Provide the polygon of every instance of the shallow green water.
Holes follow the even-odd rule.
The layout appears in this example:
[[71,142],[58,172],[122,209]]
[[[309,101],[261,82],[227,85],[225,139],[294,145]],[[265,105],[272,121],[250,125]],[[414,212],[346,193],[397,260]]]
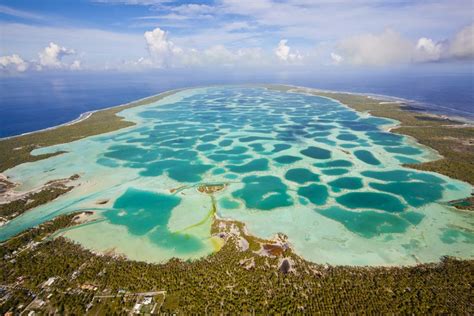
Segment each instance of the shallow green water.
[[[358,113],[333,100],[309,95],[271,91],[262,88],[240,87],[211,87],[184,91],[156,103],[122,111],[120,115],[137,124],[133,127],[66,144],[36,150],[35,154],[65,150],[66,154],[18,166],[5,173],[20,184],[19,190],[28,190],[50,180],[80,174],[77,188],[52,202],[28,212],[0,228],[0,239],[4,240],[17,233],[61,214],[84,209],[96,209],[104,221],[67,231],[66,236],[100,252],[111,248],[135,260],[162,261],[175,257],[184,259],[201,257],[215,250],[210,231],[213,210],[210,196],[197,191],[196,185],[200,183],[227,183],[226,190],[215,194],[218,216],[243,221],[251,233],[263,238],[270,238],[280,232],[286,234],[297,253],[309,260],[334,264],[379,265],[409,264],[436,261],[445,254],[472,259],[474,238],[473,214],[457,211],[448,205],[447,201],[468,197],[472,190],[470,185],[436,174],[417,171],[401,167],[402,163],[425,161],[436,158],[436,154],[416,144],[413,140],[383,130],[395,122]],[[103,199],[110,201],[105,205],[96,204]]]

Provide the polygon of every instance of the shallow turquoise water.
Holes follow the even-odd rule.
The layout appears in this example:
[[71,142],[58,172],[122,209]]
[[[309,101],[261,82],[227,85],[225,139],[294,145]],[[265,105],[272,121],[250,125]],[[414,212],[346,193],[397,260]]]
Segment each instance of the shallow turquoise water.
[[[417,144],[414,140],[384,131],[393,121],[358,113],[333,100],[304,94],[286,93],[248,87],[212,87],[182,91],[159,102],[123,111],[120,115],[137,124],[133,127],[66,144],[35,150],[37,154],[63,150],[69,153],[36,162],[20,165],[5,173],[20,184],[19,190],[28,190],[50,180],[80,174],[77,188],[54,201],[24,214],[0,229],[0,239],[5,239],[21,231],[61,214],[83,209],[95,209],[105,221],[65,232],[66,236],[86,246],[100,251],[111,249],[137,260],[162,261],[175,257],[186,259],[201,257],[215,250],[215,241],[210,235],[211,197],[195,190],[198,183],[227,183],[226,190],[215,194],[218,217],[243,221],[251,233],[263,238],[270,238],[280,232],[286,234],[295,250],[308,260],[338,264],[372,265],[383,264],[409,264],[435,261],[445,254],[472,259],[474,238],[472,214],[457,211],[448,205],[447,201],[469,196],[472,190],[470,185],[437,174],[417,171],[401,167],[402,163],[424,161],[437,158],[435,153]],[[107,205],[98,205],[97,200],[109,199]]]

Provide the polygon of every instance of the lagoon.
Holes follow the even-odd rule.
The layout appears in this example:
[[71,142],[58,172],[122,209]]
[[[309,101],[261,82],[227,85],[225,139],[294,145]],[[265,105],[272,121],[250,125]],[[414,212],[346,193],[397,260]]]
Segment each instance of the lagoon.
[[[13,181],[20,183],[19,190],[29,190],[51,180],[79,174],[75,189],[53,201],[28,212],[0,228],[0,239],[4,240],[21,231],[62,214],[80,210],[95,210],[104,221],[67,230],[65,236],[87,247],[100,252],[112,250],[131,259],[152,262],[162,262],[174,257],[185,259],[199,258],[219,249],[218,237],[211,236],[213,201],[210,196],[197,190],[199,183],[226,183],[225,190],[215,193],[217,217],[245,222],[250,234],[269,239],[277,233],[285,233],[297,253],[308,260],[319,263],[361,265],[399,265],[438,261],[442,255],[473,258],[474,223],[471,214],[457,210],[446,203],[451,200],[468,197],[472,191],[471,185],[438,174],[412,170],[401,166],[406,161],[428,161],[438,158],[437,153],[416,143],[413,139],[386,131],[397,122],[359,113],[332,99],[298,93],[275,91],[259,87],[226,86],[184,90],[154,103],[124,110],[118,114],[137,125],[125,129],[73,142],[35,150],[34,155],[64,150],[68,153],[35,162],[22,164],[5,172]],[[97,203],[105,200],[110,201],[104,205]]]

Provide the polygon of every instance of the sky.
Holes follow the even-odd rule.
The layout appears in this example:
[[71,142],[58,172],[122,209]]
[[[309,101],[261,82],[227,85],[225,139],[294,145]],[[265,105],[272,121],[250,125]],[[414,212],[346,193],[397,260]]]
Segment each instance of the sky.
[[350,69],[367,70],[403,67],[442,67],[448,69],[466,69],[473,72],[474,49],[474,0],[426,0],[422,1],[390,0],[209,0],[201,1],[137,0],[0,0],[0,75],[5,76],[34,73],[102,71],[136,72],[152,70],[157,71],[173,69],[186,70],[190,73],[201,68],[261,71],[309,69],[331,71]]

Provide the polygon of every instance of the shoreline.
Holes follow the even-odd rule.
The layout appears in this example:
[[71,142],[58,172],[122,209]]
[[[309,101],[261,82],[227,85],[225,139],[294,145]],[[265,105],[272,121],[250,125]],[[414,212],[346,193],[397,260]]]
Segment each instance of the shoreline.
[[[397,103],[402,107],[409,107],[413,105],[417,105],[420,101],[413,100],[395,96],[364,92],[354,92],[342,90],[332,90],[322,89],[286,84],[268,84],[256,83],[254,84],[231,84],[196,86],[184,87],[165,91],[125,103],[114,105],[99,109],[87,111],[82,113],[76,118],[61,124],[56,125],[37,130],[27,132],[10,136],[0,137],[0,142],[6,140],[29,135],[41,132],[50,131],[61,127],[73,125],[79,123],[88,119],[95,113],[129,105],[138,102],[146,101],[148,99],[157,97],[163,94],[185,90],[200,88],[219,86],[259,86],[263,87],[267,86],[276,85],[285,86],[300,89],[309,89],[317,92],[328,93],[337,93],[367,97],[379,101],[381,105],[386,104]],[[403,109],[406,111],[437,117],[444,119],[449,119],[462,122],[469,125],[474,125],[474,113],[472,114],[473,118],[469,118],[455,115],[436,113],[432,112],[428,109],[420,108],[421,111],[407,109]]]
[[145,101],[148,99],[157,97],[168,92],[179,91],[183,89],[172,89],[174,90],[169,90],[142,98],[125,103],[122,103],[117,105],[109,106],[104,108],[88,111],[82,113],[76,118],[67,122],[49,127],[41,129],[10,136],[2,137],[0,138],[0,142],[6,140],[29,135],[41,132],[50,131],[64,126],[68,126],[76,124],[86,120],[92,116],[95,113],[112,109],[119,107],[126,106],[135,103]]
[[[81,117],[65,124],[60,125],[34,132],[0,139],[0,173],[17,165],[27,162],[31,162],[47,158],[56,155],[61,154],[61,152],[39,155],[30,155],[34,149],[67,143],[88,137],[114,131],[123,128],[135,125],[135,123],[126,120],[122,117],[115,114],[125,109],[158,101],[183,89],[174,89],[151,96],[127,103],[89,112]],[[15,155],[10,154],[14,151]]]
[[[316,92],[338,94],[344,94],[350,96],[352,95],[357,96],[366,97],[380,102],[380,105],[389,104],[397,104],[401,107],[409,107],[417,104],[422,102],[395,96],[380,94],[364,92],[354,92],[342,90],[331,90],[314,88],[302,86],[287,84],[256,84],[263,86],[284,86],[291,87],[297,89],[302,89],[311,90]],[[474,125],[474,113],[472,113],[472,118],[463,117],[449,114],[444,114],[431,112],[429,109],[420,108],[422,111],[406,109],[404,108],[403,110],[414,113],[417,113],[421,115],[425,115],[442,118],[443,119],[449,119],[462,122],[469,125]]]
[[76,118],[70,121],[57,125],[37,130],[23,133],[19,134],[0,138],[0,141],[5,140],[6,140],[18,137],[30,135],[35,133],[47,131],[56,129],[60,127],[72,125],[80,122],[85,120],[90,117],[93,113],[101,110],[95,110],[93,111],[89,111],[82,113]]

